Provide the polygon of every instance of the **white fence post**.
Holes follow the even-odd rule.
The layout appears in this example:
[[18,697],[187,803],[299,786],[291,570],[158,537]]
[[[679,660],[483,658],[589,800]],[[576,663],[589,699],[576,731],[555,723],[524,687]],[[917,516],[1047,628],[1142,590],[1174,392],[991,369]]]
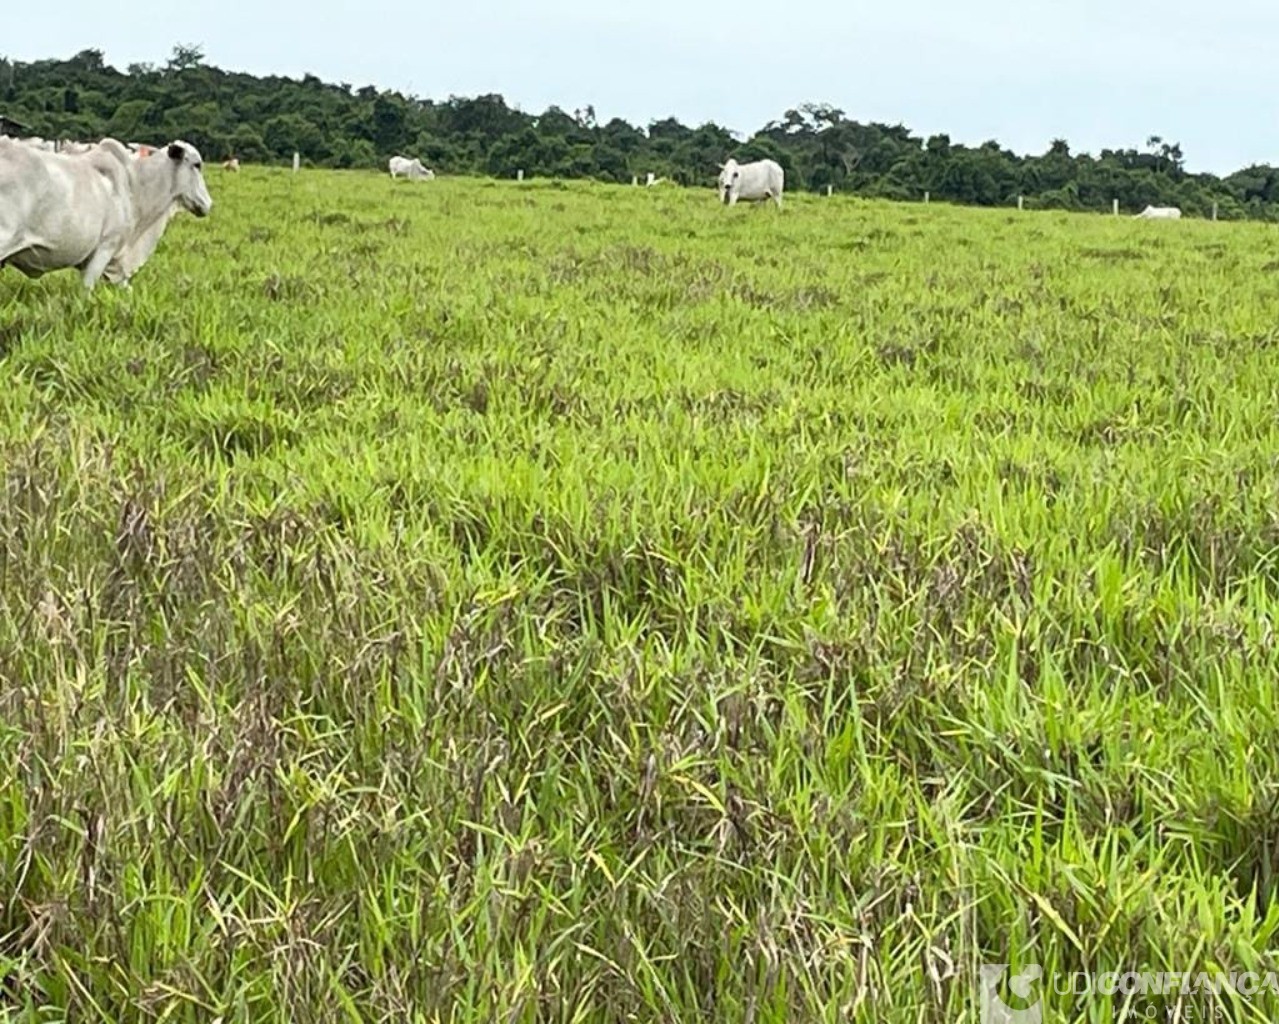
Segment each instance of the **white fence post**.
[[1118,216],[1120,211],[1119,210],[1119,201],[1117,198],[1112,201],[1113,215]]
[[826,187],[826,196],[830,198],[833,194],[833,184],[828,183]]
[[925,191],[924,196],[924,203],[927,204],[930,202],[930,192]]
[[517,181],[524,181],[524,173],[523,169],[518,169],[516,177]]
[[1017,202],[1018,210],[1020,211],[1024,209],[1024,196],[1019,195]]
[[298,173],[300,166],[300,155],[296,150],[293,155],[292,168],[294,174]]
[[1215,223],[1218,219],[1218,203],[1214,200],[1212,211],[1212,219]]
[[638,176],[634,175],[632,177],[632,186],[637,188],[638,184]]

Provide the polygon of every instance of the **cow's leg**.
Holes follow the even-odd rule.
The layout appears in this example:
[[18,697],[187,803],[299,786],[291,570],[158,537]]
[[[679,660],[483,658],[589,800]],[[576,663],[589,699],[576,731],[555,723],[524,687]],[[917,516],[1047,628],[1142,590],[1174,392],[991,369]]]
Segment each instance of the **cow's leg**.
[[112,258],[112,251],[105,246],[98,249],[83,266],[81,271],[83,284],[87,290],[92,290],[106,269]]

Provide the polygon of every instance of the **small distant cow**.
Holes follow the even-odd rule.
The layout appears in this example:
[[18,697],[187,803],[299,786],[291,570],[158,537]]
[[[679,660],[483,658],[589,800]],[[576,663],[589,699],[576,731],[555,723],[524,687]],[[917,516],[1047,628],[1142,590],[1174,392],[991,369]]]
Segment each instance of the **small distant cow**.
[[1148,205],[1143,211],[1135,216],[1136,219],[1157,219],[1178,220],[1182,218],[1182,213],[1180,209],[1176,207],[1159,207]]
[[780,209],[783,201],[784,171],[778,163],[767,159],[740,165],[736,160],[730,159],[724,164],[720,165],[721,169],[718,181],[718,189],[723,203],[731,206],[740,201],[765,201],[772,198]]
[[434,178],[434,172],[424,166],[418,158],[409,159],[402,156],[393,156],[390,160],[388,165],[390,174],[393,179],[403,177],[413,180],[429,180]]
[[233,172],[239,172],[240,168],[240,164],[238,158],[232,157],[224,162],[222,165],[224,171]]

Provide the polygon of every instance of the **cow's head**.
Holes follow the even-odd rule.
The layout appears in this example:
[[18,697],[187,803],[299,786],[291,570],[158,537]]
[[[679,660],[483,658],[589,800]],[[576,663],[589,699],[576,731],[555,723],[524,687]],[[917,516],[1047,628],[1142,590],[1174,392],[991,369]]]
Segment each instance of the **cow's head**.
[[204,217],[210,212],[213,203],[202,174],[203,162],[200,153],[193,145],[180,141],[175,141],[168,146],[166,155],[173,169],[174,179],[174,200],[197,217]]
[[727,203],[736,188],[740,175],[740,167],[734,159],[729,159],[726,163],[722,164],[718,180],[718,189],[722,203]]

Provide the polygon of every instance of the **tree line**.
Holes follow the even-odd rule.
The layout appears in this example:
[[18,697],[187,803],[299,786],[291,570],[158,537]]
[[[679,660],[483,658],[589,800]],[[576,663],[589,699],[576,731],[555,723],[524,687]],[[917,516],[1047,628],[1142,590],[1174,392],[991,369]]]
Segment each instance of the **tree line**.
[[1208,215],[1216,203],[1222,218],[1279,220],[1279,168],[1254,165],[1224,177],[1187,171],[1181,146],[1153,135],[1140,147],[1074,154],[1065,140],[1055,140],[1043,155],[1019,155],[991,141],[975,147],[958,144],[943,134],[920,138],[904,126],[857,122],[832,105],[808,103],[787,111],[744,141],[714,122],[693,127],[669,117],[640,128],[616,117],[601,124],[591,105],[569,112],[554,106],[536,115],[512,107],[498,94],[430,100],[367,86],[327,83],[310,74],[298,79],[229,72],[207,64],[199,46],[178,45],[164,65],[132,64],[123,72],[106,64],[102,50],[87,49],[66,60],[0,61],[0,112],[42,137],[90,140],[105,136],[154,144],[180,137],[197,145],[211,162],[233,155],[246,162],[287,162],[296,151],[310,165],[337,168],[383,168],[391,154],[415,155],[438,173],[573,178],[627,183],[650,172],[684,185],[710,185],[722,160],[772,157],[786,170],[788,190],[833,191],[900,200],[919,200],[928,192],[936,200],[983,206],[1011,205],[1022,195],[1028,208],[1108,211],[1116,198],[1127,212],[1153,205],[1176,205],[1191,215]]

